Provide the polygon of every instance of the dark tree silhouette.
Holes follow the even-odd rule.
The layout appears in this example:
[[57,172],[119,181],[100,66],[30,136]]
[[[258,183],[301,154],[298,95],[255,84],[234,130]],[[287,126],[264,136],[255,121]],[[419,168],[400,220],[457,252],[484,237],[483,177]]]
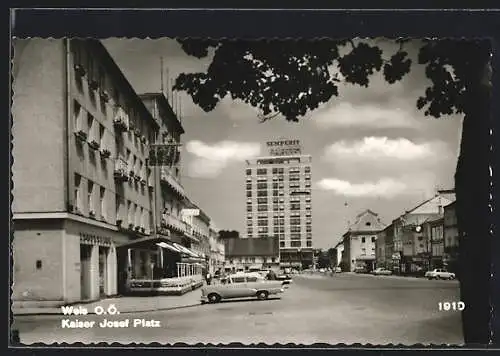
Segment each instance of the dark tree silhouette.
[[[214,54],[206,72],[179,75],[174,88],[188,93],[196,104],[206,111],[211,111],[228,94],[233,99],[239,99],[260,110],[262,121],[283,117],[291,122],[297,120],[338,94],[338,84],[342,81],[367,87],[372,73],[381,72],[388,83],[394,83],[402,79],[412,69],[412,63],[405,49],[406,40],[395,40],[400,44],[399,49],[388,58],[384,58],[383,51],[376,45],[348,40],[270,40],[266,41],[246,40],[190,40],[179,40],[185,53],[200,58]],[[461,297],[467,306],[462,315],[465,343],[488,343],[490,338],[489,326],[490,318],[489,293],[490,274],[489,193],[490,181],[488,165],[490,157],[490,106],[491,46],[488,40],[447,40],[425,40],[419,51],[418,62],[425,67],[425,72],[431,83],[422,97],[416,99],[416,106],[428,116],[436,118],[455,113],[464,113],[461,147],[455,178],[458,226],[460,234],[460,271]]]

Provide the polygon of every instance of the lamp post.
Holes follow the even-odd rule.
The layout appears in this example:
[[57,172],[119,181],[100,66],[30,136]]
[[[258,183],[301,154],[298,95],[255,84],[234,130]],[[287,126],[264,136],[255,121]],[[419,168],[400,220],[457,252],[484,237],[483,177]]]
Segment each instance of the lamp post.
[[297,248],[299,249],[297,250],[299,255],[300,266],[299,267],[301,272],[302,268],[302,259],[301,248]]

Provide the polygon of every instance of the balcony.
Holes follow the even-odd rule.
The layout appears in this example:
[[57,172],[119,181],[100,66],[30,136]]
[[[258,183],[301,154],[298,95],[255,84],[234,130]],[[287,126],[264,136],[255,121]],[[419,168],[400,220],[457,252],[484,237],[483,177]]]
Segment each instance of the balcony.
[[165,185],[166,185],[175,192],[179,195],[183,197],[185,196],[185,193],[183,188],[181,184],[169,173],[167,169],[163,168],[161,170],[160,181]]
[[121,107],[117,107],[117,108],[113,122],[115,129],[119,131],[127,131],[129,127],[129,117]]
[[126,161],[124,159],[120,158],[115,160],[114,176],[115,180],[122,182],[127,181],[128,179],[128,174],[127,170],[128,166]]

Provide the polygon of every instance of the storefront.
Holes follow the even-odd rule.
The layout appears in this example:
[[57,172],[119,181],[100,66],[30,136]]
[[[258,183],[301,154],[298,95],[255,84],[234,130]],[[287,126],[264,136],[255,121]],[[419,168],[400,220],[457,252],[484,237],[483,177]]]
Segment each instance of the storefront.
[[374,270],[375,268],[375,256],[360,256],[355,259],[355,268],[362,268],[366,270],[366,272],[370,272]]
[[202,266],[198,255],[189,249],[179,244],[171,242],[169,237],[155,236],[153,237],[146,237],[130,241],[119,246],[119,260],[125,262],[123,271],[127,271],[122,275],[123,287],[122,294],[149,293],[181,294],[203,285]]

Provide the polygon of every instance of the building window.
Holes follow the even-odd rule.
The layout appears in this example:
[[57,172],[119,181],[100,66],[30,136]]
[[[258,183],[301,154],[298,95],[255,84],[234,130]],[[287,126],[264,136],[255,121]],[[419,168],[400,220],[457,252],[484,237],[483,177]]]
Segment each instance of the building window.
[[261,219],[263,220],[258,220],[258,221],[257,225],[260,226],[267,226],[268,224],[268,220],[266,219]]
[[88,181],[88,189],[87,193],[88,201],[87,199],[89,214],[95,214],[95,209],[93,197],[94,189],[94,183],[90,181]]
[[94,117],[89,113],[87,113],[87,124],[89,132],[88,133],[88,141],[91,142],[94,140],[95,140],[98,142],[96,139],[95,129],[94,124]]
[[259,196],[261,197],[266,196],[267,198],[268,194],[267,194],[268,192],[264,190],[259,190],[261,191],[257,191],[257,195],[259,198]]
[[80,130],[84,131],[83,123],[82,120],[82,116],[83,110],[81,106],[78,102],[79,101],[74,100],[73,102],[74,122],[75,131],[80,131]]
[[99,134],[98,141],[97,141],[102,149],[107,148],[106,146],[105,133],[105,127],[101,124],[99,124]]
[[365,243],[365,237],[362,237],[362,243]]
[[252,170],[250,169],[246,169],[246,175],[251,175],[252,174]]
[[105,189],[104,187],[100,187],[100,200],[101,216],[105,221],[107,217],[107,210]]
[[252,197],[252,192],[251,191],[247,191],[246,194],[247,197]]
[[133,204],[131,201],[127,201],[127,220],[129,225],[133,225],[134,223],[134,217]]
[[304,166],[304,172],[306,173],[310,173],[311,171],[311,167],[310,166],[306,166],[305,168]]
[[371,239],[372,242],[375,242],[376,239],[375,236],[372,236]]
[[81,177],[79,174],[75,174],[74,177],[74,203],[76,210],[76,212],[82,212],[82,208],[81,193]]
[[258,170],[257,168],[257,175],[266,175],[267,173],[267,169],[263,168],[259,168]]
[[300,240],[298,241],[291,241],[291,242],[290,246],[293,247],[301,247],[301,242]]
[[306,241],[306,246],[308,247],[312,247],[312,241]]
[[285,242],[284,241],[280,241],[280,248],[284,248],[285,246]]
[[251,190],[252,188],[252,184],[247,184],[246,186],[247,190]]

